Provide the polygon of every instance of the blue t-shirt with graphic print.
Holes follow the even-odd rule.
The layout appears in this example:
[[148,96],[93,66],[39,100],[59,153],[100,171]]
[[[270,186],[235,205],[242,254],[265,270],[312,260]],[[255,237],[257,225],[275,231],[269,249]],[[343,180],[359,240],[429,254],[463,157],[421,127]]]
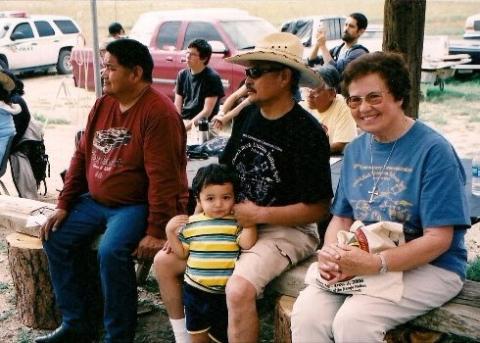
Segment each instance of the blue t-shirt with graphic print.
[[[464,280],[466,267],[467,253],[464,242],[465,231],[470,225],[469,210],[465,191],[466,175],[460,160],[450,143],[438,133],[424,124],[417,121],[408,132],[395,142],[389,143],[381,143],[374,140],[371,134],[363,134],[348,145],[346,149],[339,183],[332,207],[332,213],[337,216],[354,218],[368,224],[380,221],[391,221],[403,223],[407,242],[423,235],[423,228],[447,226],[454,226],[454,235],[450,249],[430,263],[437,266],[455,272]],[[369,202],[374,184],[377,184],[373,201]],[[385,165],[389,155],[391,155],[387,165]]]

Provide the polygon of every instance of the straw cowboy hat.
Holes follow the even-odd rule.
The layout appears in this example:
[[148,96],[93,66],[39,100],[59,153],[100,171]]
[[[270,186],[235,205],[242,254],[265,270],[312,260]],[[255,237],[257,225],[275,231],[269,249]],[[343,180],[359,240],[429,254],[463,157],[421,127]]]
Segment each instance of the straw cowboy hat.
[[8,75],[1,71],[0,72],[0,86],[9,93],[15,89],[15,83]]
[[251,61],[265,61],[276,62],[287,66],[299,71],[301,76],[300,81],[300,86],[316,87],[321,85],[323,81],[319,75],[305,65],[303,61],[303,45],[298,37],[290,33],[282,32],[268,34],[258,41],[254,49],[250,51],[240,53],[225,60],[232,63],[245,66],[249,66]]

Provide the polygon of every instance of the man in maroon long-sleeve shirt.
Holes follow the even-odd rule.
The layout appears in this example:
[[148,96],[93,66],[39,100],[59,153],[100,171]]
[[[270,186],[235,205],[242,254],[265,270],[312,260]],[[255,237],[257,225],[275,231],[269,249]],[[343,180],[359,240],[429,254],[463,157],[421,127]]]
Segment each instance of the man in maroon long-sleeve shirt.
[[158,93],[151,88],[153,63],[148,48],[136,41],[128,38],[111,42],[107,47],[103,74],[105,95],[97,101],[89,116],[85,132],[73,157],[66,177],[65,186],[58,203],[56,211],[42,228],[42,237],[47,255],[56,298],[63,317],[62,324],[58,329],[49,335],[37,338],[36,342],[88,341],[89,336],[85,321],[84,287],[79,265],[82,260],[82,253],[98,233],[103,233],[98,252],[104,303],[105,342],[132,342],[134,337],[137,299],[133,254],[140,258],[151,258],[165,243],[165,225],[170,218],[186,211],[188,188],[186,173],[186,139],[185,128],[172,103],[165,95]]

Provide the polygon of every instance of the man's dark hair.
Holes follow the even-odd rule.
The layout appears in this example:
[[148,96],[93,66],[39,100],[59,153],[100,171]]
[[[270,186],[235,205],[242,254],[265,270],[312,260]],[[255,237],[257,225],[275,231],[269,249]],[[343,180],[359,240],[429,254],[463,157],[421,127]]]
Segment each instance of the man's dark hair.
[[121,24],[117,22],[114,22],[110,24],[108,28],[109,34],[112,36],[122,34],[122,30],[123,32],[124,30]]
[[348,64],[343,74],[342,92],[346,99],[349,95],[348,90],[349,85],[354,81],[370,74],[378,74],[384,81],[389,91],[393,96],[396,101],[403,100],[402,109],[407,110],[409,106],[411,85],[408,68],[404,59],[401,54],[389,52],[376,52],[365,54]]
[[356,20],[358,29],[366,29],[368,25],[368,21],[366,17],[366,16],[361,13],[355,12],[356,13],[351,13],[349,16]]
[[119,64],[127,68],[132,69],[136,66],[143,68],[143,80],[150,83],[152,82],[153,60],[151,55],[147,47],[138,41],[131,39],[119,39],[111,42],[107,45],[106,50],[117,59]]
[[196,48],[199,53],[199,57],[202,59],[206,59],[205,61],[205,65],[207,65],[208,64],[212,53],[212,49],[210,45],[206,40],[202,39],[195,39],[189,43],[188,48]]
[[201,191],[205,186],[212,185],[222,185],[228,183],[232,183],[235,195],[237,194],[238,180],[237,176],[226,165],[213,163],[199,169],[192,182],[192,189],[194,196],[198,199]]

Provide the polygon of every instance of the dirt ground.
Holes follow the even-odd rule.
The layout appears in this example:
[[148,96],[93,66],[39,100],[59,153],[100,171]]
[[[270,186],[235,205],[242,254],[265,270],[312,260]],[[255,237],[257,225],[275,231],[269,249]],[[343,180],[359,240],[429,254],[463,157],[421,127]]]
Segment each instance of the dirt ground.
[[[45,140],[51,166],[51,177],[47,179],[48,191],[46,200],[55,198],[63,185],[59,175],[68,165],[74,148],[74,136],[76,131],[84,125],[86,118],[95,98],[94,93],[75,88],[71,76],[49,75],[38,75],[24,78],[25,86],[25,97],[32,114],[45,119]],[[0,342],[32,342],[34,337],[38,336],[42,331],[34,330],[22,325],[16,316],[14,291],[8,267],[7,250],[5,239],[6,230],[0,227]],[[146,314],[140,315],[136,342],[169,342],[173,341],[165,310],[158,296],[156,285],[151,274],[145,288],[140,288],[140,298],[143,307],[151,311]],[[474,149],[478,147],[478,133],[480,129],[480,122],[468,122],[464,116],[449,116],[447,125],[439,125],[433,121],[428,123],[441,132],[451,141],[461,156],[473,157]],[[480,248],[480,225],[476,225],[468,234],[469,260],[479,255]],[[15,195],[14,187],[8,172],[2,179],[11,193]],[[273,335],[269,332],[263,334],[262,342],[271,341]],[[435,112],[435,107],[427,110]],[[272,321],[270,316],[267,320]]]

